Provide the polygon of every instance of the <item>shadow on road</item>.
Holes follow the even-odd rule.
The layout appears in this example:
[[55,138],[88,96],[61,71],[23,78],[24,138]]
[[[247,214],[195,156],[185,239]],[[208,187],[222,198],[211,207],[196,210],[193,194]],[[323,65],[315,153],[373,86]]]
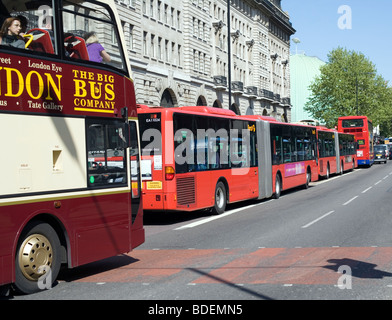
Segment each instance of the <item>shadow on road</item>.
[[246,293],[258,299],[269,300],[275,300],[270,297],[257,292],[241,286],[239,286],[222,278],[212,275],[201,270],[196,268],[187,268],[187,270],[189,270],[202,276],[207,277],[215,281],[228,286],[235,289]]
[[332,270],[338,273],[338,269],[342,266],[349,266],[351,269],[353,277],[365,279],[382,279],[385,277],[392,277],[392,273],[376,269],[377,265],[375,264],[365,262],[351,259],[347,258],[341,259],[331,259],[326,261],[335,265],[324,266],[324,268]]
[[135,259],[125,254],[119,255],[95,262],[71,269],[67,269],[61,270],[59,275],[57,279],[61,281],[70,282],[79,280],[88,277],[101,273],[120,268],[134,263],[140,261],[137,259]]

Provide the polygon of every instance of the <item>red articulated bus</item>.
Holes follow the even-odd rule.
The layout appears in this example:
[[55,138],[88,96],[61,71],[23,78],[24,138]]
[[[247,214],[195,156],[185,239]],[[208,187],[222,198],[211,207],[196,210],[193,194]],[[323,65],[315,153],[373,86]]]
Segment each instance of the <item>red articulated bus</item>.
[[140,105],[138,111],[142,154],[141,167],[144,210],[167,211],[192,211],[211,207],[215,214],[225,212],[226,204],[249,199],[260,199],[273,196],[279,198],[281,191],[302,185],[307,187],[310,181],[318,180],[318,172],[316,160],[316,129],[305,125],[294,125],[279,123],[268,117],[256,116],[239,116],[230,110],[200,106],[190,106],[174,108],[151,107]]
[[335,130],[326,128],[326,127],[317,126],[317,132],[319,176],[328,179],[331,174],[342,173],[346,171],[351,170],[357,167],[356,154],[356,147],[355,136],[351,134],[346,134],[338,132]]
[[357,162],[358,166],[371,166],[374,162],[374,151],[373,128],[372,121],[365,116],[346,116],[344,117],[338,117],[338,132],[353,134],[357,143]]
[[[137,176],[140,165],[138,149],[136,100],[121,29],[121,23],[114,9],[115,5],[111,0],[93,1],[86,0],[46,1],[3,1],[2,13],[9,15],[23,15],[29,18],[29,38],[24,49],[0,44],[0,147],[4,155],[0,160],[0,165],[3,169],[0,187],[0,291],[4,291],[12,283],[16,290],[23,293],[33,293],[50,287],[57,277],[61,263],[71,268],[129,251],[144,242],[143,212]],[[101,33],[101,42],[112,58],[110,64],[90,61],[82,34],[93,29]],[[42,23],[42,13],[47,14],[46,21],[52,23],[52,29]],[[108,40],[104,35],[111,35]]]

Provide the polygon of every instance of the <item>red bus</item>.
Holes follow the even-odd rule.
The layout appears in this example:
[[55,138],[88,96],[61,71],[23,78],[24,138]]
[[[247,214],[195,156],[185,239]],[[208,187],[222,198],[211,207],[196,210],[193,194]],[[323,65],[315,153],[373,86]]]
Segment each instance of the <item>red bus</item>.
[[257,116],[239,116],[231,111],[217,108],[192,106],[173,108],[157,108],[142,106],[138,109],[142,154],[141,167],[144,210],[173,211],[191,211],[210,207],[217,214],[225,212],[226,204],[249,199],[260,199],[273,196],[279,198],[281,191],[301,185],[308,186],[309,182],[317,180],[318,176],[316,158],[316,129],[308,126],[278,123],[267,117]]
[[338,131],[344,133],[349,133],[354,135],[358,146],[357,154],[357,158],[358,166],[371,166],[374,162],[374,149],[373,128],[372,121],[365,116],[347,116],[345,117],[338,117]]
[[358,167],[357,152],[357,143],[354,134],[347,134],[338,132],[338,140],[339,144],[338,145],[339,149],[338,153],[339,157],[338,156],[340,170],[339,170],[341,174],[346,171],[350,171]]
[[[32,293],[49,287],[55,281],[62,263],[71,268],[129,251],[145,242],[140,192],[135,192],[139,167],[136,100],[119,19],[112,0],[20,1],[2,1],[2,15],[9,16],[22,15],[28,19],[27,33],[28,37],[25,48],[15,48],[4,43],[0,47],[0,146],[3,156],[0,160],[0,165],[3,169],[0,189],[0,292],[12,283],[16,290],[23,293]],[[111,60],[108,64],[91,61],[83,35],[92,30],[96,31]]]
[[319,176],[328,179],[331,175],[329,174],[342,173],[357,167],[356,156],[356,148],[355,135],[340,133],[335,130],[317,126],[318,155]]

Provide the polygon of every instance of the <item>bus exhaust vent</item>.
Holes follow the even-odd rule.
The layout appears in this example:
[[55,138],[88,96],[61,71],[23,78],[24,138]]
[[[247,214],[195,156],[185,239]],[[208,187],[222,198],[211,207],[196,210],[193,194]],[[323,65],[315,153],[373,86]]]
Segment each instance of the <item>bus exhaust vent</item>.
[[195,183],[195,179],[194,175],[189,177],[177,178],[177,201],[178,205],[185,206],[187,206],[192,205],[196,203],[196,194]]

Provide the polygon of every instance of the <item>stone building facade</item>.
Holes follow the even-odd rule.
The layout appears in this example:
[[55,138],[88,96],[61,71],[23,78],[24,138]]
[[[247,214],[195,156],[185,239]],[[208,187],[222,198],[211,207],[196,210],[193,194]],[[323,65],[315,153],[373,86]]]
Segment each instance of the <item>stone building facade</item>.
[[[290,101],[290,37],[295,31],[290,23],[288,15],[281,10],[281,0],[231,0],[230,13],[230,33],[228,26],[227,2],[223,0],[116,0],[122,23],[129,52],[135,85],[137,102],[141,104],[170,107],[189,105],[204,105],[230,109],[241,115],[250,114],[270,115],[281,121],[290,121],[291,106]],[[231,88],[228,87],[229,71],[228,38],[231,43],[231,73]],[[229,90],[232,96],[229,100]]]

